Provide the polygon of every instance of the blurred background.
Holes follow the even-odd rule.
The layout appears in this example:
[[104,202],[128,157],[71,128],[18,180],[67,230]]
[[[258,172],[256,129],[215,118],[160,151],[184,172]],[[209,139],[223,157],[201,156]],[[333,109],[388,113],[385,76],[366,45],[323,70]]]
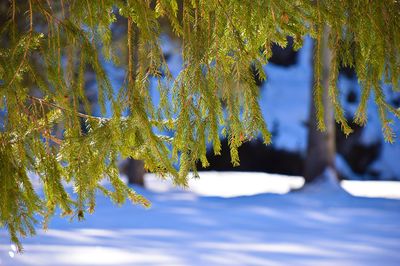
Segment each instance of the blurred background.
[[[310,125],[310,113],[312,100],[313,68],[313,48],[312,39],[307,36],[304,40],[304,46],[298,51],[293,50],[293,39],[288,36],[286,49],[274,44],[272,48],[273,53],[268,65],[264,66],[267,77],[266,81],[259,80],[254,70],[254,75],[260,90],[260,105],[269,129],[272,133],[272,145],[265,146],[260,138],[246,143],[239,149],[240,161],[240,166],[236,167],[232,166],[226,138],[222,140],[222,156],[214,156],[211,145],[208,153],[209,167],[203,169],[199,163],[199,170],[208,171],[240,171],[263,172],[301,176],[304,172],[304,168],[307,150],[307,138]],[[394,144],[386,143],[383,136],[376,106],[373,97],[370,97],[368,107],[368,122],[364,128],[352,122],[354,114],[359,104],[361,91],[354,68],[340,67],[338,86],[340,90],[340,99],[343,105],[346,116],[354,132],[347,137],[342,132],[339,124],[336,124],[335,144],[336,148],[336,155],[335,162],[340,179],[363,180],[400,180],[400,146],[398,135]],[[179,41],[166,28],[164,33],[161,37],[164,53],[172,74],[176,77],[182,68],[181,50]],[[143,163],[130,160],[122,169],[133,183],[143,184],[141,176],[145,173],[141,170]],[[109,66],[108,69],[115,88],[119,88],[122,84],[125,73],[120,69]],[[396,108],[400,107],[400,93],[392,91],[390,87],[383,85],[388,101]],[[126,32],[124,28],[126,24],[121,17],[114,30],[117,36]],[[388,114],[393,121],[394,133],[400,132],[400,124],[393,114]],[[158,102],[158,95],[154,85],[152,91],[154,102]]]
[[[261,139],[256,139],[245,143],[239,148],[240,166],[232,167],[227,140],[222,139],[222,155],[214,156],[211,146],[208,153],[209,167],[203,168],[198,164],[199,171],[231,171],[262,172],[301,176],[303,175],[307,149],[307,144],[312,96],[313,51],[311,38],[305,37],[304,46],[298,51],[294,51],[292,38],[288,37],[288,45],[285,49],[275,44],[272,49],[273,53],[268,65],[263,67],[268,77],[266,81],[258,80],[260,95],[259,103],[268,126],[272,134],[272,144],[264,145]],[[364,128],[352,122],[356,110],[359,104],[361,91],[354,69],[343,67],[340,70],[338,85],[340,92],[340,99],[342,103],[347,117],[354,132],[346,137],[337,123],[335,140],[336,152],[335,162],[340,179],[359,180],[400,180],[400,146],[398,135],[394,144],[385,142],[382,132],[378,112],[373,97],[370,98],[368,108],[368,122]],[[178,42],[166,34],[162,39],[166,57],[172,72],[177,75],[181,68],[181,51]],[[134,182],[135,177],[141,180],[140,176],[145,172],[138,170],[143,165],[139,162],[130,161],[122,171]],[[394,93],[389,86],[383,86],[390,103],[397,108],[400,106],[400,93]],[[392,114],[394,132],[400,132],[400,123]],[[116,83],[121,82],[124,76],[121,72],[119,80],[112,71]],[[158,94],[154,93],[155,99]]]
[[[274,44],[271,62],[264,67],[267,77],[266,81],[258,80],[262,112],[272,134],[272,144],[265,146],[260,138],[244,143],[239,150],[240,166],[232,167],[226,139],[222,139],[222,156],[214,156],[211,147],[208,153],[209,167],[204,169],[199,164],[200,178],[191,180],[187,189],[174,187],[170,181],[162,180],[145,171],[143,162],[131,159],[120,162],[121,175],[134,189],[148,198],[153,204],[149,211],[126,203],[119,209],[99,194],[97,201],[96,212],[81,223],[69,221],[57,215],[51,222],[46,233],[38,227],[38,236],[22,240],[26,253],[17,254],[15,246],[10,244],[6,230],[0,229],[0,265],[231,265],[400,265],[400,163],[400,141],[398,135],[394,144],[384,142],[377,110],[372,97],[368,106],[368,123],[364,128],[351,123],[354,132],[346,138],[337,124],[335,141],[336,151],[335,162],[341,183],[334,182],[334,174],[328,171],[323,182],[299,190],[304,184],[303,174],[305,165],[312,98],[312,39],[305,36],[303,48],[294,52],[292,39],[288,37],[288,45],[285,49]],[[126,20],[119,16],[112,26],[114,47],[122,59],[118,66],[104,60],[103,64],[116,91],[122,86],[125,77],[126,61]],[[338,84],[342,103],[350,122],[360,100],[360,89],[354,69],[341,68]],[[177,77],[182,67],[180,43],[163,23],[163,33],[160,37],[165,57],[173,75]],[[90,101],[93,115],[100,115],[97,99],[95,75],[89,68],[85,75],[85,93]],[[384,87],[389,101],[396,108],[400,107],[400,92],[393,93],[389,87]],[[8,1],[0,1],[0,25],[6,16]],[[391,116],[395,133],[400,133],[400,122]],[[154,83],[150,90],[157,105],[157,91]],[[41,95],[35,88],[31,88],[33,95]],[[37,180],[37,192],[43,193]],[[31,179],[38,180],[32,173]]]

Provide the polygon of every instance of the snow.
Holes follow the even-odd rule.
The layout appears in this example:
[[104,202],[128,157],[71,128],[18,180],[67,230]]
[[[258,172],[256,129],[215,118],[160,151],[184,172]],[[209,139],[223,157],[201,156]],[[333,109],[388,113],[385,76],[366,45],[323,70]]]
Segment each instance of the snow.
[[351,194],[355,196],[366,197],[376,198],[377,197],[385,198],[400,199],[400,181],[369,181],[365,182],[361,181],[353,181],[345,180],[340,183],[344,189],[351,192]]
[[[304,189],[287,193],[291,189],[300,188],[304,182],[302,178],[256,173],[209,172],[200,174],[201,178],[191,180],[189,189],[185,190],[172,187],[170,182],[158,180],[152,174],[145,177],[149,190],[134,188],[149,198],[154,205],[148,210],[127,203],[118,208],[99,195],[96,212],[84,221],[70,223],[67,219],[53,218],[48,232],[38,231],[38,236],[23,240],[25,251],[22,255],[15,253],[15,246],[10,245],[6,231],[0,230],[0,266],[22,266],[35,265],[45,266],[102,265],[282,265],[400,265],[400,259],[400,200],[400,182],[371,181],[344,181],[341,188],[331,181],[332,177],[328,170],[322,184],[311,190]],[[359,197],[354,195],[370,196],[375,198]]]
[[[241,196],[249,196],[267,192],[269,193],[284,194],[293,189],[297,189],[303,186],[305,180],[301,177],[297,177],[274,174],[262,173],[225,172],[209,171],[201,172],[201,177],[197,179],[190,179],[189,182],[190,191],[200,196],[216,196],[226,198]],[[155,175],[148,174],[146,177],[146,185],[150,190],[158,192],[165,192],[169,191],[173,188],[169,182],[165,182],[161,183]],[[247,181],[244,185],[244,175]]]
[[301,190],[302,193],[313,194],[320,194],[321,192],[325,195],[332,195],[335,197],[347,197],[350,195],[347,191],[343,189],[341,185],[337,180],[337,175],[334,169],[328,168],[327,168],[322,175],[322,177],[313,182],[302,187]]

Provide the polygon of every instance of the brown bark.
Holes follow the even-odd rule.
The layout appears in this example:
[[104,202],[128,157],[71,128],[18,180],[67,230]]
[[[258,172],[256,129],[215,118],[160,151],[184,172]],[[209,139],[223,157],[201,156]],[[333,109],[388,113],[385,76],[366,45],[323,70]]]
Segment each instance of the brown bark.
[[305,163],[305,168],[304,175],[306,183],[310,183],[316,180],[323,172],[328,167],[335,169],[335,123],[333,113],[333,106],[328,96],[330,65],[332,55],[328,45],[329,28],[326,26],[324,30],[324,36],[321,44],[322,56],[322,78],[321,83],[323,90],[323,94],[322,98],[325,112],[324,113],[324,119],[326,126],[326,131],[322,132],[318,129],[317,124],[316,109],[313,101],[311,101],[310,108],[309,123],[308,140],[307,153]]

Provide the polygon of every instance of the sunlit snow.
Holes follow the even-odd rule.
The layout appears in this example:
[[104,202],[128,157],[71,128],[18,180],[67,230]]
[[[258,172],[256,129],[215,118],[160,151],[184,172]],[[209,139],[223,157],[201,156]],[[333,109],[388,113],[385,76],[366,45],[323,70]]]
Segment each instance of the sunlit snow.
[[[108,199],[99,196],[96,212],[84,221],[71,223],[59,217],[53,219],[47,232],[39,230],[37,236],[23,240],[25,251],[22,255],[14,253],[5,230],[0,230],[0,265],[18,266],[114,265],[122,266],[135,265],[360,265],[400,265],[400,201],[392,198],[400,199],[400,182],[344,181],[340,189],[327,182],[307,191],[287,192],[302,186],[303,178],[255,173],[206,172],[200,174],[201,178],[190,182],[190,190],[175,189],[169,182],[156,179],[153,175],[148,175],[146,179],[149,190],[136,189],[152,200],[153,206],[148,210],[127,203],[120,208],[111,204]],[[360,195],[369,197],[354,197]]]

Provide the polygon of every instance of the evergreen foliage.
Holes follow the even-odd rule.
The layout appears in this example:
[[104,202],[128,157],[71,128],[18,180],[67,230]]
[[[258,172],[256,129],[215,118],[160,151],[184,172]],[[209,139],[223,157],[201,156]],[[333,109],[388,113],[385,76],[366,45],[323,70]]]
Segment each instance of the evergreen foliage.
[[[315,58],[316,63],[314,96],[320,130],[324,130],[321,78],[322,69],[320,45],[324,28],[329,27],[329,44],[332,54],[329,95],[335,109],[335,118],[346,134],[352,133],[339,100],[339,92],[336,85],[339,65],[355,67],[362,89],[362,98],[354,120],[362,126],[367,122],[366,109],[368,100],[372,94],[379,110],[384,136],[391,143],[395,138],[387,115],[390,111],[400,118],[400,111],[386,101],[382,88],[385,83],[399,91],[400,63],[400,3],[396,0],[373,1],[359,0],[316,1],[302,0],[291,1],[287,0],[182,0],[100,0],[21,1],[11,0],[7,4],[7,19],[0,26],[0,108],[2,112],[0,139],[0,225],[7,228],[13,241],[19,245],[19,237],[33,234],[38,215],[43,216],[45,225],[58,207],[63,211],[63,215],[76,216],[80,219],[95,208],[95,192],[101,191],[120,205],[127,199],[148,206],[147,200],[137,194],[120,180],[117,165],[118,158],[143,159],[148,170],[173,179],[176,184],[185,186],[190,172],[196,173],[195,165],[198,160],[207,166],[206,145],[212,143],[215,155],[221,153],[220,134],[228,135],[232,164],[239,164],[237,148],[244,142],[261,133],[265,143],[270,143],[270,134],[261,113],[258,101],[258,91],[251,69],[256,69],[259,77],[266,78],[262,67],[271,55],[271,44],[276,43],[284,47],[288,36],[293,36],[296,49],[302,46],[303,37],[308,34],[316,39]],[[170,72],[160,45],[160,34],[171,30],[182,43],[183,69],[175,79]],[[90,68],[94,71],[102,117],[92,116],[85,91],[85,71]],[[115,93],[102,64],[103,59],[122,66],[126,60],[126,78],[123,86]],[[114,44],[111,30],[118,16],[125,18],[127,22],[126,42],[127,52],[122,52]],[[42,181],[45,198],[38,198],[27,172],[36,173]],[[161,103],[155,107],[149,92],[150,79],[157,79]],[[63,187],[64,182],[73,184],[75,194],[68,194]],[[111,191],[103,187],[100,182],[106,177],[114,187]],[[107,103],[111,104],[112,117],[105,118]],[[172,131],[172,136],[154,133]],[[56,134],[56,127],[62,128],[62,134]],[[32,95],[34,89],[40,91],[39,95]]]

